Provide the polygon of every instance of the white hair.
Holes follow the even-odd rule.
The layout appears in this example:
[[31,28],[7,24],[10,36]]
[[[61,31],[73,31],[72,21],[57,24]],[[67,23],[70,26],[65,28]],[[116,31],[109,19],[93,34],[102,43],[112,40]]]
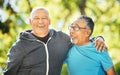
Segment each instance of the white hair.
[[50,18],[48,10],[42,7],[37,7],[33,9],[30,15],[30,18],[33,18],[33,15],[36,11],[41,10],[45,11],[47,13],[48,17],[49,18]]

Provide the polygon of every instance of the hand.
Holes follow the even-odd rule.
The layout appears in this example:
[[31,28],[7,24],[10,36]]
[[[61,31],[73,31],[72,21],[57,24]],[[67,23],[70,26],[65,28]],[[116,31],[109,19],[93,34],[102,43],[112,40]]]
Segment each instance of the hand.
[[94,39],[96,40],[94,41],[96,49],[100,52],[105,50],[106,49],[107,51],[107,46],[105,44],[103,39],[101,38],[96,38],[98,39]]

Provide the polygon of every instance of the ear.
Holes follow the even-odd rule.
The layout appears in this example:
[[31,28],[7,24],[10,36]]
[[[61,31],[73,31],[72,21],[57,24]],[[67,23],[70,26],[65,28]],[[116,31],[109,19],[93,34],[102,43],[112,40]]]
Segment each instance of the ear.
[[29,24],[33,25],[32,24],[32,22],[30,21],[32,21],[30,17],[29,19]]
[[85,36],[89,37],[91,33],[91,30],[87,30],[86,33],[87,35]]
[[49,18],[49,25],[51,25],[51,20]]

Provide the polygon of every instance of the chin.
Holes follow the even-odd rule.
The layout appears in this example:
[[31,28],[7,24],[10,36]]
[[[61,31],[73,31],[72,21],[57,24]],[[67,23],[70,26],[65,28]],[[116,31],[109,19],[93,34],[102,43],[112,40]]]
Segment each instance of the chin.
[[74,44],[77,44],[77,40],[72,40],[70,41]]

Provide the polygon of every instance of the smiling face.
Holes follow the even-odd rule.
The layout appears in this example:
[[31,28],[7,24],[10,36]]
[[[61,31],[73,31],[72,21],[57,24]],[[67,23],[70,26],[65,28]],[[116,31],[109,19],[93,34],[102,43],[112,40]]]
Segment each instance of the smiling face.
[[30,23],[32,26],[32,33],[37,36],[39,37],[43,37],[47,35],[49,31],[50,20],[49,15],[47,11],[43,9],[37,9],[39,10],[35,10],[32,14],[32,17],[30,19]]
[[[74,21],[71,26],[73,27],[70,29],[70,37],[71,37],[71,41],[72,41],[72,43],[76,44],[76,45],[80,45],[81,43],[84,43],[86,41],[89,41],[85,39],[89,39],[90,32],[91,32],[90,29],[87,27],[87,22],[84,19],[78,19],[76,21]],[[77,28],[77,30],[74,29]],[[77,28],[78,27],[78,28]],[[72,28],[73,28],[73,29]],[[79,29],[79,30],[78,30]]]

